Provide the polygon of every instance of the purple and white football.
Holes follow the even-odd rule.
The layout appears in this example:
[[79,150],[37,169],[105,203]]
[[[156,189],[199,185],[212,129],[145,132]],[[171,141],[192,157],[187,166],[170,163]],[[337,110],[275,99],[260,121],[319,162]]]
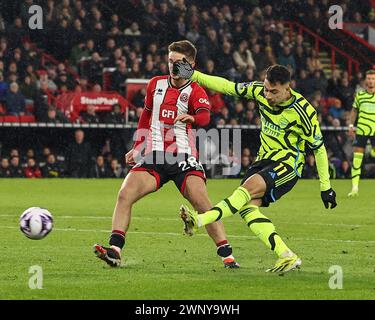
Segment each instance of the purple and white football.
[[29,238],[34,240],[38,240],[42,239],[48,235],[51,231],[53,227],[53,218],[51,213],[46,209],[38,207],[31,207],[23,212],[20,218],[20,229],[25,236]]

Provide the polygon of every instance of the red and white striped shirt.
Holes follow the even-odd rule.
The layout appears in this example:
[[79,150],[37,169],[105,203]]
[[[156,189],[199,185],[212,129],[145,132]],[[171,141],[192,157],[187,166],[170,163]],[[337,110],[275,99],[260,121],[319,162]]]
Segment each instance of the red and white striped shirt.
[[[190,81],[180,88],[175,88],[171,83],[169,76],[158,76],[151,79],[148,85],[145,100],[145,107],[137,129],[148,129],[146,148],[146,154],[152,151],[159,151],[175,153],[186,153],[193,156],[197,156],[197,152],[195,144],[195,137],[190,129],[192,129],[192,124],[179,122],[174,125],[174,120],[178,115],[187,114],[194,116],[195,120],[195,125],[200,126],[208,125],[211,106],[207,95],[203,88],[196,83]],[[139,145],[141,141],[137,138],[135,146]]]

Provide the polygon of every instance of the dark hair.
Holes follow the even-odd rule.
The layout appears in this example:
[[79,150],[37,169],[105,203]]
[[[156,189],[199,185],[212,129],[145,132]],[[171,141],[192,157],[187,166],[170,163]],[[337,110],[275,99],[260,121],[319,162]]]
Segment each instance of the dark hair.
[[279,65],[273,65],[269,67],[268,67],[266,71],[266,77],[268,81],[272,84],[280,83],[282,85],[287,83],[291,81],[291,76],[289,71],[285,66]]
[[195,61],[197,53],[197,49],[196,48],[190,41],[186,40],[181,40],[183,41],[179,41],[171,43],[168,47],[168,50],[169,52],[174,51],[185,55],[187,58],[192,60]]
[[366,76],[369,75],[374,75],[375,73],[375,69],[371,69],[366,72]]

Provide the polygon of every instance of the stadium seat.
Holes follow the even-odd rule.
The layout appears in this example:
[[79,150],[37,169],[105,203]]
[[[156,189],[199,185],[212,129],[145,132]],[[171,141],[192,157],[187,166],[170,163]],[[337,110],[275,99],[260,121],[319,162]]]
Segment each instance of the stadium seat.
[[20,121],[18,116],[11,115],[7,115],[3,117],[3,122],[18,122]]
[[36,121],[36,120],[34,116],[32,115],[27,115],[23,116],[20,116],[19,119],[20,122],[29,123],[37,122]]

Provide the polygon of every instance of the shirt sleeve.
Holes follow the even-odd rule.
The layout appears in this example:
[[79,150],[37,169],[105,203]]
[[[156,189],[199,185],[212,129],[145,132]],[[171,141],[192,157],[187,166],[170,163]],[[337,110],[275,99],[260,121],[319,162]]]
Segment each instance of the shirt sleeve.
[[210,121],[210,112],[206,109],[201,109],[197,114],[193,116],[195,121],[194,124],[195,126],[199,127],[203,127],[208,125]]
[[302,137],[307,143],[307,144],[311,150],[315,150],[321,147],[324,143],[323,138],[318,120],[316,112],[311,105],[311,108],[309,108],[305,111],[301,110],[301,126],[303,134]]
[[134,149],[144,142],[146,139],[147,134],[150,127],[150,122],[152,114],[152,111],[145,106],[143,110],[140,118],[138,124],[133,147]]
[[144,105],[145,109],[152,110],[153,106],[153,99],[156,86],[156,79],[154,78],[152,78],[147,85],[146,90],[146,94],[144,102]]
[[314,149],[314,154],[318,173],[320,182],[320,190],[322,191],[326,191],[330,189],[331,187],[329,173],[329,163],[327,153],[324,144],[319,148],[315,150]]
[[144,142],[146,138],[146,131],[148,131],[150,127],[150,122],[152,114],[153,102],[153,98],[156,85],[156,79],[152,78],[149,82],[146,89],[146,94],[144,102],[144,108],[138,123],[137,129],[133,146],[133,148],[136,148]]
[[199,86],[196,86],[193,91],[190,97],[189,106],[189,113],[194,115],[201,111],[206,110],[204,111],[209,111],[211,110],[211,106],[207,94],[203,88]]
[[193,76],[192,74],[191,80],[198,83],[203,86],[209,89],[228,95],[240,97],[252,100],[255,100],[254,89],[253,91],[255,82],[240,83],[236,83],[228,80],[224,78],[216,76],[212,76],[202,73],[198,71],[194,71]]
[[210,120],[210,115],[211,105],[209,99],[205,90],[201,86],[196,85],[190,97],[189,106],[189,114],[193,115],[195,120],[194,125],[198,127],[202,127],[208,125]]
[[310,105],[304,110],[299,110],[300,114],[301,123],[301,127],[303,132],[302,137],[306,142],[309,148],[313,150],[320,182],[320,190],[325,191],[331,188],[330,182],[329,171],[329,162],[320,127],[315,109]]

